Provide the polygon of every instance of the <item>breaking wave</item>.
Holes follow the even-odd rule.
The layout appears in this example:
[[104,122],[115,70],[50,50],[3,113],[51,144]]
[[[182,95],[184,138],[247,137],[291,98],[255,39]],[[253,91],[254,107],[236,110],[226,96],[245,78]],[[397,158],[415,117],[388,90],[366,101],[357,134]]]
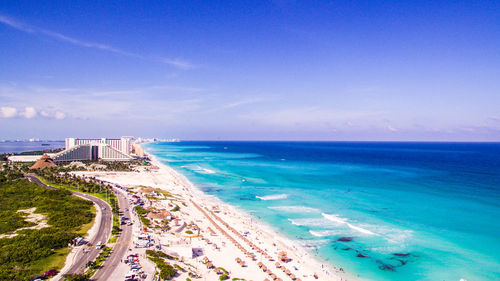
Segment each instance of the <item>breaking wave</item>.
[[267,208],[271,209],[285,212],[294,213],[319,213],[320,211],[319,209],[303,206],[272,206]]
[[328,214],[322,213],[322,216],[331,221],[340,224],[346,224],[348,227],[361,233],[371,235],[375,235],[375,233],[371,231],[361,227],[349,223],[347,219],[334,214]]
[[256,196],[256,198],[266,201],[269,200],[276,200],[285,199],[289,196],[286,194],[278,194],[274,195],[260,196]]
[[337,235],[341,234],[341,232],[340,231],[332,230],[309,230],[310,234],[317,237],[325,237]]

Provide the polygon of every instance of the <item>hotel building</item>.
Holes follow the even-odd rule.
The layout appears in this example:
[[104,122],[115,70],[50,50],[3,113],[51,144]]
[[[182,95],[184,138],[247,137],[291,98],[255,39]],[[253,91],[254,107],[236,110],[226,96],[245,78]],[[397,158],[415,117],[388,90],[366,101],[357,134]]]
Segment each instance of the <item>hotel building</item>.
[[130,154],[131,150],[131,143],[132,137],[125,136],[118,139],[109,139],[105,138],[97,139],[90,139],[68,138],[65,139],[65,150],[54,155],[53,158],[56,163],[62,162],[81,161],[95,161],[99,160],[106,161],[129,161],[134,159]]

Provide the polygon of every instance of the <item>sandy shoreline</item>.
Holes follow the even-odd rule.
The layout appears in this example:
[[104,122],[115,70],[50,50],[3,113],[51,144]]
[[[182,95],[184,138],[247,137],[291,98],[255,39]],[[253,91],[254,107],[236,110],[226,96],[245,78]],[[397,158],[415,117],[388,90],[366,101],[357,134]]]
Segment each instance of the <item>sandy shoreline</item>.
[[[359,279],[328,264],[323,263],[295,241],[289,239],[274,230],[267,224],[253,217],[241,209],[223,202],[214,196],[207,195],[195,186],[185,177],[167,165],[163,164],[155,156],[148,154],[157,169],[134,172],[84,172],[84,174],[92,176],[127,187],[147,186],[161,189],[184,199],[180,218],[187,223],[193,222],[200,228],[200,238],[185,240],[177,235],[168,239],[168,234],[159,234],[157,239],[169,246],[189,243],[189,247],[202,248],[206,257],[215,265],[225,268],[231,273],[231,278],[238,277],[247,280],[272,280],[269,273],[264,272],[261,268],[262,264],[283,280],[292,280],[291,275],[284,272],[276,266],[279,253],[285,251],[292,261],[279,263],[301,280],[359,280]],[[196,258],[190,261],[207,280],[219,280],[212,270],[205,269],[206,265]],[[235,261],[238,257],[245,262],[246,266],[242,267]],[[254,256],[245,256],[251,251]],[[162,208],[161,203],[155,207]],[[266,254],[261,254],[260,250]]]

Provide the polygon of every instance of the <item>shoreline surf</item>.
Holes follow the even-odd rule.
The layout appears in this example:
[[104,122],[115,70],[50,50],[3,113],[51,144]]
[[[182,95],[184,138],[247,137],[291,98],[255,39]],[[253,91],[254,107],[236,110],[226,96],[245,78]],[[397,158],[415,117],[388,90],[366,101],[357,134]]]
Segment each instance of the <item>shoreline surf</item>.
[[[166,164],[155,155],[143,146],[144,150],[150,158],[153,164],[158,166],[176,175],[183,182],[181,183],[191,190],[193,194],[201,199],[209,201],[216,205],[221,205],[239,215],[243,221],[251,222],[256,228],[261,230],[267,237],[272,237],[290,251],[299,252],[302,258],[301,262],[310,265],[319,272],[323,273],[325,278],[333,280],[342,280],[359,281],[363,280],[356,276],[351,272],[347,272],[342,268],[337,267],[329,262],[322,260],[322,258],[309,252],[307,241],[295,241],[287,237],[282,233],[276,230],[270,225],[254,216],[246,211],[241,209],[236,206],[226,202],[215,196],[206,193],[190,181],[185,175]],[[287,196],[284,194],[270,195],[271,200],[277,200]],[[168,162],[168,160],[163,161]],[[265,198],[266,196],[261,196]]]

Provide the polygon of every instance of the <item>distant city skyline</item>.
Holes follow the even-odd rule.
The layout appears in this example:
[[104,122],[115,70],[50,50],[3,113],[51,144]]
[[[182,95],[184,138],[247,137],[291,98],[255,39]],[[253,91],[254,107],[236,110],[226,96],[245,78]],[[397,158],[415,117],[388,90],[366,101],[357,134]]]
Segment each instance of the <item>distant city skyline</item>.
[[400,141],[500,141],[500,1],[436,1],[422,2],[390,1],[376,2],[368,1],[302,2],[285,0],[261,2],[193,1],[171,1],[163,3],[124,3],[76,1],[25,2],[4,1],[0,7],[0,116],[1,139],[39,138],[61,140],[68,136],[91,137],[128,135],[193,140],[307,140]]

